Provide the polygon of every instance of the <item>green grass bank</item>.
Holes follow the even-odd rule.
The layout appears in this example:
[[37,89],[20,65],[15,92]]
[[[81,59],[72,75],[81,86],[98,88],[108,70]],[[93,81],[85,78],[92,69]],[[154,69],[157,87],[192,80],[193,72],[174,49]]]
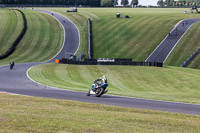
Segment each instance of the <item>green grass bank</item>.
[[[190,18],[195,18],[199,17],[199,14],[190,14],[192,13],[184,14],[183,12],[190,9],[184,8],[185,9],[176,8],[172,9],[164,8],[160,8],[156,9],[150,8],[135,9],[127,8],[128,9],[120,8],[78,8],[78,13],[68,13],[65,11],[70,9],[68,8],[42,8],[44,9],[51,10],[62,14],[66,16],[76,24],[79,29],[80,33],[81,45],[78,53],[83,53],[87,56],[87,47],[88,43],[87,38],[88,38],[87,31],[87,19],[91,18],[93,22],[93,30],[94,54],[95,58],[103,57],[107,58],[131,58],[136,61],[141,61],[146,59],[157,46],[172,29],[177,22],[183,19]],[[199,40],[198,35],[199,23],[193,25],[191,29],[188,32],[182,39],[169,57],[165,64],[166,65],[180,66],[199,46]],[[46,28],[43,32],[47,31],[48,24],[44,26],[44,18],[49,19],[50,17],[41,13],[37,13],[34,11],[30,11],[24,10],[25,14],[32,20],[29,20],[29,25],[36,20],[34,20],[34,16],[46,16],[38,19],[42,24],[37,23],[32,28],[26,38],[33,38],[31,39],[24,39],[22,43],[28,44],[27,43],[35,45],[33,42],[44,46],[44,40],[48,40],[52,39],[55,43],[57,38],[62,38],[56,41],[61,42],[63,35],[54,34],[57,26],[58,30],[59,31],[63,29],[57,24],[53,24],[53,20],[49,22],[52,26],[48,30],[53,28],[53,31],[49,31],[45,35],[52,36],[53,33],[56,39],[49,38],[44,37],[44,34],[42,36],[39,30],[41,26],[45,29]],[[50,57],[48,54],[49,57],[38,58],[25,60],[21,58],[19,60],[17,57],[17,61],[22,62],[43,61]],[[124,13],[130,16],[130,19],[116,19],[115,17],[116,13],[121,13],[121,15]],[[199,68],[198,57],[187,67],[194,68]],[[19,55],[19,52],[6,61],[0,64],[4,64],[10,60],[16,57],[15,55]],[[3,36],[8,35],[7,33],[0,37],[7,38]],[[1,22],[5,23],[9,20],[6,20]],[[1,11],[6,12],[2,8]],[[22,57],[31,56],[26,54],[27,55]],[[36,26],[38,33],[36,33]],[[1,32],[2,34],[6,32]],[[45,52],[44,50],[41,52]],[[42,55],[38,53],[38,55]]]
[[200,104],[200,92],[199,88],[200,84],[200,71],[198,70],[178,68],[176,67],[167,67],[163,68],[149,67],[123,66],[87,66],[56,64],[44,64],[32,68],[29,72],[29,76],[34,80],[43,84],[50,86],[66,89],[87,92],[91,86],[92,82],[103,75],[106,75],[108,79],[109,87],[108,85],[109,94],[133,97],[149,99],[160,100],[171,101]]
[[88,57],[88,25],[87,18],[79,13],[66,13],[67,10],[70,10],[70,8],[41,8],[44,9],[56,12],[61,14],[65,16],[73,22],[77,27],[79,31],[80,37],[80,44],[77,54],[80,54],[83,53],[87,59]]
[[21,32],[23,27],[23,20],[22,16],[18,11],[14,10],[4,9],[0,9],[0,27],[0,55],[4,54],[12,45],[17,38]]
[[96,132],[99,133],[114,133],[135,132],[142,133],[146,132],[161,133],[171,132],[184,133],[195,133],[199,132],[200,128],[200,116],[196,116],[179,114],[156,111],[152,111],[146,110],[117,107],[95,104],[83,103],[71,101],[42,98],[27,97],[21,96],[0,94],[0,107],[1,105],[0,113],[0,132],[16,132],[14,133],[35,132],[39,133],[48,132],[61,132],[84,133]]
[[37,11],[27,10],[22,10],[24,13],[27,19],[27,26],[28,28],[26,34],[16,48],[15,52],[12,55],[5,59],[0,61],[0,65],[8,64],[11,60],[13,60],[17,63],[34,62],[39,62],[46,61],[54,57],[61,48],[63,43],[64,36],[64,32],[61,26],[57,20],[52,17],[51,16]]
[[[91,18],[93,22],[93,33],[94,51],[94,55],[96,59],[101,57],[108,58],[131,58],[136,61],[144,61],[153,51],[173,28],[177,22],[183,19],[192,18],[198,18],[200,14],[190,14],[192,13],[185,14],[183,13],[186,9],[189,13],[189,8],[155,8],[138,8],[134,9],[130,8],[78,8],[78,13],[65,13],[70,8],[48,8],[48,10],[52,10],[63,14],[70,18],[74,22],[78,25],[82,35],[81,38],[83,50],[87,50],[87,19]],[[128,19],[118,19],[115,17],[116,13],[121,13],[121,15],[125,14],[131,17]],[[179,60],[177,61],[175,52],[172,57],[170,62],[176,62],[174,63],[166,63],[166,65],[174,65],[178,64]],[[195,52],[188,47],[195,47],[196,44],[192,45],[187,45],[187,47],[181,48],[181,52],[184,49],[189,49],[188,52],[189,53]],[[185,53],[179,53],[181,59],[182,57],[181,63],[189,55],[185,55]],[[193,38],[193,34],[189,34],[185,37],[189,38]],[[199,25],[194,25],[192,29],[197,29]],[[192,39],[188,40],[188,42],[192,43]]]
[[[200,31],[200,22],[196,22],[191,28],[180,41],[175,48],[169,57],[166,61],[165,65],[175,66],[179,66],[183,64],[193,53],[194,52],[200,47],[200,37],[199,39]],[[200,55],[198,54],[187,66],[187,67],[192,68],[199,69],[200,67]]]

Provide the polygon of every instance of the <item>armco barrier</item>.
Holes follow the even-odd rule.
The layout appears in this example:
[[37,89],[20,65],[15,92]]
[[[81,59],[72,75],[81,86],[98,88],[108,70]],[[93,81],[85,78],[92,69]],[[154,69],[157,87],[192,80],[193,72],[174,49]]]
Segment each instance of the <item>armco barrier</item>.
[[93,39],[92,34],[92,22],[90,18],[88,20],[88,55],[90,59],[93,59],[93,42],[92,37]]
[[12,10],[16,10],[20,12],[21,13],[23,18],[24,24],[23,23],[24,26],[20,34],[14,42],[11,47],[11,48],[8,49],[4,54],[0,55],[0,59],[3,59],[7,57],[13,53],[16,47],[21,40],[25,34],[27,29],[27,21],[25,16],[23,12],[18,9],[14,9]]
[[83,61],[76,61],[69,59],[62,58],[64,59],[60,60],[59,59],[59,63],[68,64],[85,65],[126,65],[141,66],[152,66],[159,67],[163,67],[163,63],[155,62],[132,62],[132,59],[130,62],[130,59],[116,59],[115,62],[98,62],[97,59],[86,59]]
[[187,60],[179,67],[186,67],[194,58],[200,51],[200,48],[198,48]]

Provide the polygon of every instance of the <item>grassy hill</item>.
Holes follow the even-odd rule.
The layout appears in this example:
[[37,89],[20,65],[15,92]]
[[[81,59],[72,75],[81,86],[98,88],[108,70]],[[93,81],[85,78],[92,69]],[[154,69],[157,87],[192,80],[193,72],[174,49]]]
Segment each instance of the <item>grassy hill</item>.
[[67,17],[68,18],[78,27],[80,35],[80,45],[77,53],[80,54],[80,53],[84,53],[85,57],[88,58],[88,31],[88,25],[87,18],[79,13],[66,13],[67,10],[71,10],[68,8],[46,8],[44,9],[49,10],[57,12]]
[[[199,39],[200,31],[200,22],[196,22],[191,28],[180,41],[175,48],[171,54],[168,58],[165,63],[165,65],[175,66],[179,66],[185,62],[190,56],[191,55],[200,47],[200,42],[199,44],[200,38]],[[197,57],[186,67],[195,68],[200,68],[200,60],[199,62],[200,57],[198,54]]]
[[[163,112],[124,108],[69,101],[41,98],[6,95],[1,94],[0,103],[0,126],[1,132],[182,132],[199,132],[199,116],[193,116]],[[83,66],[55,64],[45,64],[32,68],[29,72],[30,76],[35,80],[41,83],[52,86],[67,89],[87,92],[90,87],[93,80],[103,75],[108,76],[109,88],[109,94],[151,99],[173,101],[200,104],[199,92],[200,80],[200,74],[198,70],[188,69],[184,69],[176,67],[166,67],[162,68],[148,67],[120,66]],[[129,57],[135,60],[145,60],[146,58],[180,19],[194,17],[198,17],[198,14],[183,14],[184,9],[110,9],[105,8],[101,9],[85,8],[78,9],[80,13],[66,13],[67,8],[53,8],[52,10],[59,12],[67,16],[78,25],[81,35],[81,46],[79,51],[87,53],[87,18],[91,17],[93,21],[95,52],[95,57]],[[29,62],[44,61],[50,59],[60,48],[62,44],[63,32],[57,21],[50,16],[39,12],[28,10],[23,10],[28,20],[28,30],[22,41],[13,55],[6,59],[0,61],[0,65],[8,63],[13,58],[17,63],[22,62]],[[132,18],[128,19],[116,19],[114,15],[118,12],[127,14]],[[197,23],[194,27],[199,27]]]
[[[144,61],[151,53],[160,43],[165,37],[173,28],[177,22],[183,19],[190,18],[196,18],[200,16],[197,14],[184,14],[183,12],[190,9],[179,9],[173,8],[175,9],[168,8],[164,9],[140,8],[135,9],[130,8],[126,9],[120,8],[82,8],[78,9],[78,13],[66,13],[67,8],[51,8],[48,10],[52,10],[63,14],[67,16],[78,25],[81,32],[81,34],[86,34],[81,36],[83,51],[87,49],[87,18],[91,18],[93,22],[93,34],[94,50],[94,54],[95,58],[103,57],[107,58],[113,58],[111,57],[120,58],[131,58],[136,61]],[[117,19],[115,17],[116,13],[121,13],[121,15],[125,14],[131,17],[128,19],[121,19],[123,18]],[[196,24],[194,27],[198,27]],[[193,52],[192,50],[189,52]]]
[[18,11],[5,9],[0,9],[0,27],[0,55],[4,54],[12,45],[13,43],[19,35],[22,30],[23,26],[23,21],[22,16]]
[[50,86],[71,90],[82,91],[87,92],[90,88],[92,83],[95,79],[99,78],[103,75],[107,76],[109,84],[108,89],[110,94],[125,96],[158,100],[175,101],[179,102],[194,103],[200,104],[200,93],[199,89],[200,83],[200,71],[191,69],[186,69],[174,67],[161,68],[151,67],[146,67],[124,66],[84,66],[74,65],[58,64],[60,65],[52,64],[45,64],[32,68],[29,72],[29,74],[32,79],[43,84]]
[[[193,103],[200,103],[198,87],[199,86],[198,75],[199,71],[175,68],[174,67],[166,68],[133,67],[115,66],[117,67],[107,66],[84,66],[62,65],[45,65],[34,68],[30,73],[35,81],[52,86],[68,89],[84,91],[88,90],[93,80],[103,75],[109,76],[109,86],[110,94],[120,95],[144,98],[175,101]],[[148,55],[147,53],[154,50],[152,47],[158,45],[155,40],[162,40],[161,35],[165,38],[164,32],[168,32],[179,19],[184,18],[197,17],[197,14],[182,14],[183,9],[118,9],[112,10],[112,8],[94,9],[83,8],[79,9],[79,13],[66,13],[66,8],[53,8],[52,10],[62,13],[72,19],[79,27],[83,26],[81,30],[82,38],[82,43],[81,50],[85,51],[87,39],[82,36],[88,33],[84,32],[87,28],[87,21],[86,16],[92,18],[94,25],[94,43],[97,50],[102,51],[107,44],[102,43],[103,39],[95,40],[100,36],[107,37],[104,31],[113,26],[114,27],[109,29],[113,37],[115,37],[112,29],[118,28],[121,32],[117,33],[125,37],[130,36],[122,42],[116,40],[116,37],[106,41],[112,45],[108,47],[114,47],[118,45],[113,52],[109,52],[109,48],[105,49],[105,54],[112,55],[115,57],[130,57],[135,54],[137,54],[132,58],[136,60],[143,59]],[[7,64],[10,60],[14,60],[18,63],[23,62],[38,62],[47,60],[55,55],[62,45],[63,37],[62,29],[58,22],[50,16],[36,11],[28,10],[23,10],[28,20],[28,31],[15,52],[15,53],[6,59],[0,61],[0,65]],[[188,42],[196,41],[190,45],[180,47],[190,52],[182,51],[177,52],[185,54],[177,54],[175,49],[169,62],[173,63],[169,65],[176,64],[172,61],[181,62],[185,59],[172,58],[178,55],[186,56],[185,58],[197,48],[193,46],[198,43],[198,29],[199,23],[196,23],[186,35]],[[123,10],[130,15],[131,19],[115,19],[115,12],[122,12]],[[133,52],[123,52],[123,47],[132,47],[133,44]],[[136,43],[129,43],[123,45],[124,42],[135,42],[133,41],[141,42],[140,45]],[[133,35],[132,30],[137,30],[133,37],[129,37]],[[146,37],[150,41],[142,43]],[[160,30],[163,24],[166,24],[162,30]],[[159,35],[154,36],[158,31]],[[148,34],[148,32],[156,32],[154,33]],[[117,41],[115,44],[111,41]],[[128,56],[122,56],[126,53]],[[98,44],[102,45],[97,48]],[[90,76],[85,73],[89,72]],[[193,39],[189,37],[193,35]],[[178,45],[178,49],[182,44]],[[186,48],[191,47],[191,50]],[[184,40],[181,41],[186,44]],[[196,59],[198,61],[198,55]],[[145,30],[146,28],[150,30]]]
[[63,43],[63,34],[64,36],[63,30],[60,24],[52,17],[46,14],[37,11],[27,10],[22,10],[24,13],[27,19],[28,27],[26,34],[18,45],[15,52],[12,55],[5,59],[0,61],[0,65],[7,64],[12,60],[13,60],[17,63],[32,62],[38,62],[45,61],[53,57],[60,49]]
[[[78,27],[81,35],[81,45],[79,49],[79,53],[83,53],[87,56],[87,18],[91,18],[93,22],[93,32],[94,52],[95,58],[104,57],[127,58],[131,58],[136,61],[145,60],[155,48],[164,38],[167,34],[179,20],[187,18],[194,18],[200,16],[197,14],[184,14],[183,11],[188,9],[138,9],[108,8],[82,8],[78,9],[78,13],[66,13],[67,8],[46,8],[63,14],[70,18]],[[62,29],[57,22],[48,16],[44,14],[33,11],[27,11],[23,11],[28,15],[28,19],[33,19],[28,21],[29,25],[30,25],[26,37],[22,40],[21,44],[23,44],[22,49],[25,46],[27,50],[27,44],[32,44],[37,47],[36,44],[47,43],[45,39],[52,43],[48,45],[55,43],[60,45],[62,40],[63,35],[61,35]],[[199,24],[194,24],[191,29],[179,43],[165,64],[168,65],[180,66],[199,46],[198,41],[198,32]],[[34,56],[31,56],[32,59],[23,59],[21,58],[29,56],[27,51],[25,56],[16,58],[16,56],[10,57],[5,61],[1,61],[0,64],[4,64],[13,59],[17,60],[17,62],[36,61],[42,61],[47,60],[47,56],[52,55],[51,52],[46,52],[50,54],[45,57],[37,58],[36,56],[41,57],[41,51],[44,52],[48,49],[45,48],[46,50],[35,52]],[[130,19],[116,19],[115,16],[116,13],[121,13],[121,15],[124,13],[130,16]],[[38,15],[40,17],[42,14],[42,19],[37,20],[44,21],[40,23],[35,23],[34,27],[31,27],[31,22],[35,21],[33,17]],[[194,68],[198,68],[198,56],[197,59],[192,63],[188,66]],[[2,41],[1,43],[4,47],[0,48],[7,48],[8,44],[13,39],[9,39],[9,41]],[[48,28],[48,25],[44,25],[44,22],[50,19],[52,20],[48,22],[53,28]],[[14,15],[13,11],[10,11],[1,9],[1,11],[9,13]],[[2,32],[3,36],[0,37],[5,40],[7,34],[3,34],[7,32]],[[58,34],[54,34],[56,30],[61,32]],[[18,29],[20,29],[21,24],[18,23]],[[14,33],[13,38],[17,37]],[[55,39],[49,36],[55,36]],[[42,33],[38,29],[42,29]],[[52,23],[57,23],[56,26]],[[6,23],[8,20],[2,22]],[[37,50],[30,48],[34,51]],[[55,41],[49,41],[50,39]],[[15,55],[19,55],[19,51],[18,53]],[[43,30],[42,28],[47,29]],[[47,34],[43,34],[45,32]],[[45,46],[46,44],[41,46]],[[37,37],[33,36],[36,35]]]

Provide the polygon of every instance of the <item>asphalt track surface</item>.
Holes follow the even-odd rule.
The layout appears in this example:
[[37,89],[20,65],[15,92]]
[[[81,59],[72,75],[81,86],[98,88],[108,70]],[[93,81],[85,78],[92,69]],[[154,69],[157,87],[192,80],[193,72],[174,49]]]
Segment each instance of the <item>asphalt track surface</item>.
[[[200,105],[171,102],[160,101],[141,99],[124,97],[107,95],[103,95],[102,97],[98,98],[94,96],[87,97],[85,92],[81,92],[71,91],[55,88],[50,87],[36,83],[31,80],[27,77],[27,71],[33,66],[38,65],[44,63],[27,63],[23,64],[16,64],[13,70],[9,70],[9,66],[0,66],[0,92],[12,93],[17,94],[28,96],[41,97],[59,99],[71,100],[83,102],[94,103],[109,105],[126,107],[133,108],[156,110],[171,112],[181,113],[195,115],[200,115]],[[79,33],[75,25],[71,23],[68,19],[63,16],[53,12],[53,16],[57,18],[58,21],[62,24],[65,29],[72,29],[70,30],[65,30],[65,37],[64,47],[62,49],[57,56],[47,62],[53,62],[55,58],[60,58],[64,56],[66,51],[73,53],[77,51],[79,44]],[[52,15],[52,12],[48,11],[40,10],[41,11]],[[65,22],[62,20],[65,19]],[[71,45],[69,46],[65,46],[66,45]]]
[[200,21],[200,18],[195,18],[191,19],[186,19],[179,22],[170,33],[170,35],[168,34],[165,38],[160,44],[152,53],[146,60],[146,62],[157,62],[164,63],[165,61],[168,57],[177,44],[187,31],[195,22]]

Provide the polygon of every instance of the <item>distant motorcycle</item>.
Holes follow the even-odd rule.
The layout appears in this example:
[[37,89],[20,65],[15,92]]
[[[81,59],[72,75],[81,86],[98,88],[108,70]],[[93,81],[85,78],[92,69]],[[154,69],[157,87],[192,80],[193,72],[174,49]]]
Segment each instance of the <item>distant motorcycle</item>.
[[95,81],[94,81],[91,88],[88,93],[87,96],[94,95],[96,95],[96,97],[99,97],[108,92],[108,90],[106,90],[106,89],[108,85],[107,83],[103,84],[99,83]]
[[14,65],[14,61],[11,61],[10,64],[10,70],[13,69]]

